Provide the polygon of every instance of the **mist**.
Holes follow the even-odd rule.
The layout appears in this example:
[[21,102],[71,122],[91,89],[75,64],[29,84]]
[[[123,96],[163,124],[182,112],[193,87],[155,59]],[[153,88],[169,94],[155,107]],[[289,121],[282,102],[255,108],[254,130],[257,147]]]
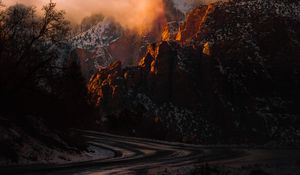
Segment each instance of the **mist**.
[[[112,17],[118,22],[125,28],[139,32],[146,30],[151,29],[154,22],[159,16],[163,15],[163,0],[84,0],[86,1],[78,0],[69,1],[65,0],[53,0],[57,5],[58,9],[65,10],[66,12],[66,17],[71,21],[75,23],[80,23],[83,18],[91,15],[96,13],[98,14],[100,13],[108,17]],[[43,5],[49,2],[49,0],[3,0],[4,4],[8,6],[17,3],[22,3],[27,5],[31,5],[36,7],[38,12],[41,11]]]
[[[66,11],[66,17],[74,23],[80,23],[84,17],[100,13],[108,17],[112,17],[118,22],[125,28],[136,31],[140,33],[151,29],[157,19],[162,16],[164,12],[163,6],[163,0],[84,0],[86,1],[78,0],[53,0],[53,2],[57,4],[58,9]],[[4,4],[8,6],[17,3],[22,3],[27,5],[31,5],[36,7],[38,12],[41,12],[42,6],[49,2],[49,0],[3,0]],[[218,0],[181,0],[187,3],[193,3],[198,2],[207,3],[212,2]]]

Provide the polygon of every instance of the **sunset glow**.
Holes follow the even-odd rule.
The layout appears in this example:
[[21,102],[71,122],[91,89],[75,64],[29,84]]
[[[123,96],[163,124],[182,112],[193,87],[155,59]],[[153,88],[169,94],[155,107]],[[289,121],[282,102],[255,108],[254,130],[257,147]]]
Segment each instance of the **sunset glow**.
[[[83,18],[92,14],[96,13],[100,13],[109,17],[113,17],[117,21],[125,28],[136,31],[140,33],[146,30],[151,30],[151,27],[158,17],[160,17],[163,13],[163,0],[113,0],[85,0],[87,1],[77,0],[70,1],[62,0],[54,0],[51,2],[57,3],[58,8],[66,11],[66,15],[68,19],[76,23],[80,23]],[[8,6],[17,3],[21,3],[34,6],[37,8],[37,12],[41,10],[42,6],[49,2],[49,0],[3,0],[4,4]]]

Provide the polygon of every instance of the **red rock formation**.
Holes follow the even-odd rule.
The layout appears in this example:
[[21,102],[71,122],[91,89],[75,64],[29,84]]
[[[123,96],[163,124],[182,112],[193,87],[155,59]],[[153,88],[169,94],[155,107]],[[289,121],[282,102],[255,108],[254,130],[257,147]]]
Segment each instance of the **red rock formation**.
[[[279,116],[278,111],[284,113],[281,117],[291,116],[300,114],[298,106],[300,97],[299,90],[300,86],[299,47],[299,21],[292,15],[288,17],[279,15],[272,11],[272,3],[264,1],[269,10],[260,10],[252,1],[242,0],[246,3],[239,1],[231,1],[227,3],[223,3],[200,7],[192,11],[177,36],[181,35],[178,42],[169,40],[169,29],[166,30],[165,40],[148,46],[145,56],[140,59],[138,66],[128,67],[122,70],[116,66],[112,65],[105,69],[100,71],[91,79],[89,87],[93,99],[99,99],[118,111],[126,103],[128,108],[143,117],[145,113],[153,118],[157,117],[157,111],[163,111],[162,115],[169,114],[172,121],[176,116],[176,110],[183,108],[194,112],[199,118],[204,116],[210,121],[227,137],[237,132],[243,132],[242,137],[248,134],[258,136],[266,132],[265,117],[269,119],[270,115]],[[176,106],[170,115],[170,109],[161,107],[170,104]],[[143,107],[137,109],[132,107],[140,103]],[[100,77],[104,77],[103,81],[108,81],[99,85]],[[100,104],[101,109],[108,109]],[[189,118],[185,118],[188,125],[192,123],[188,123]],[[145,98],[149,103],[144,103]],[[140,96],[145,97],[141,101]]]
[[186,19],[186,22],[180,27],[179,31],[176,36],[176,40],[181,42],[182,43],[189,43],[191,40],[197,33],[204,24],[206,21],[209,14],[213,12],[215,7],[214,4],[212,4],[208,5],[202,6],[191,11],[188,15]]
[[99,72],[93,75],[90,80],[88,84],[88,89],[90,100],[90,102],[96,106],[100,106],[102,105],[108,108],[108,109],[120,105],[121,101],[121,97],[125,87],[124,86],[122,70],[122,66],[120,61],[116,61],[110,65],[106,68],[99,70]]

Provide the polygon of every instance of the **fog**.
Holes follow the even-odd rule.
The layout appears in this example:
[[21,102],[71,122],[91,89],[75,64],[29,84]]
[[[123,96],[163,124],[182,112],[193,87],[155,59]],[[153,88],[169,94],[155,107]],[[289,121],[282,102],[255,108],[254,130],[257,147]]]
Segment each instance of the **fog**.
[[[117,21],[125,28],[136,31],[141,32],[147,29],[151,29],[151,27],[154,23],[158,17],[164,14],[163,4],[163,0],[51,0],[57,4],[58,8],[66,11],[66,17],[73,22],[80,23],[83,18],[92,14],[96,13],[100,13],[106,16],[113,17]],[[22,3],[27,5],[31,5],[36,7],[38,12],[41,12],[42,6],[49,2],[50,0],[3,0],[4,4],[8,6],[17,3]],[[189,3],[200,2],[197,0],[183,0]],[[210,2],[213,0],[200,0],[202,2]]]

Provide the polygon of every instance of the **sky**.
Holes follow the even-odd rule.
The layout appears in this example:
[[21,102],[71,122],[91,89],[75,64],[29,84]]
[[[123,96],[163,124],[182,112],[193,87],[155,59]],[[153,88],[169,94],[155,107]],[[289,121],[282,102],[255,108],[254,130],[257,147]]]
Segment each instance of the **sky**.
[[[67,13],[68,18],[76,22],[80,22],[84,17],[89,16],[94,13],[99,13],[107,4],[108,3],[112,3],[113,5],[114,0],[52,0],[52,1],[56,3],[58,8],[61,9],[65,10]],[[18,2],[19,3],[36,6],[38,10],[42,8],[42,6],[50,1],[50,0],[3,0],[4,4],[9,5],[7,6],[12,5]],[[123,1],[121,0],[117,0],[118,2]]]
[[[66,12],[66,17],[71,21],[76,23],[80,23],[83,18],[91,15],[96,13],[100,13],[106,16],[113,17],[117,21],[124,27],[132,30],[141,31],[145,29],[149,29],[160,16],[164,13],[163,4],[163,0],[51,0],[54,2],[57,4],[58,9],[65,10]],[[41,7],[50,1],[50,0],[2,0],[7,7],[16,3],[21,3],[34,6],[36,7],[38,12],[43,8]],[[194,1],[192,0],[181,0],[184,1]],[[201,0],[204,1],[209,1],[207,0]]]
[[[163,5],[162,0],[53,0],[57,5],[58,9],[66,10],[66,17],[73,22],[78,23],[85,17],[93,14],[98,13],[115,18],[122,26],[129,29],[141,31],[145,28],[149,28],[160,15],[163,14]],[[3,0],[4,4],[7,6],[14,5],[16,2],[34,6],[37,8],[37,12],[41,10],[43,5],[49,2],[49,0]]]

